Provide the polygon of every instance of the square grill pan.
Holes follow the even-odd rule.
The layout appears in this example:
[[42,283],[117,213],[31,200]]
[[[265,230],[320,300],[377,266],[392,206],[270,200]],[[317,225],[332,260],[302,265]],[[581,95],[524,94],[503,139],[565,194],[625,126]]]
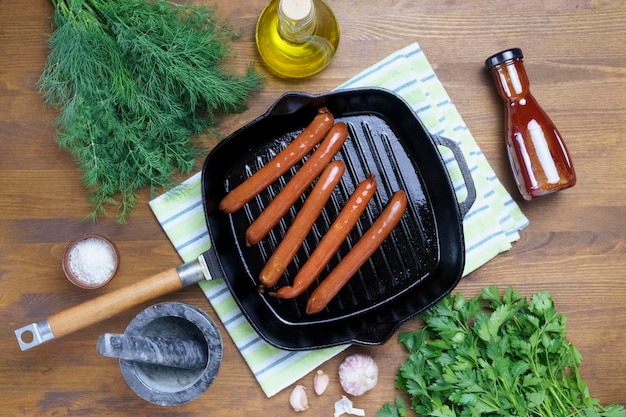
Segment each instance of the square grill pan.
[[[328,328],[328,324],[362,329],[364,318],[389,321],[384,327],[396,327],[403,321],[431,305],[453,289],[460,278],[464,265],[464,249],[462,219],[475,199],[471,176],[466,169],[464,175],[469,196],[460,207],[437,147],[442,142],[453,150],[462,169],[466,166],[459,150],[452,141],[430,135],[407,104],[395,94],[383,89],[355,89],[319,95],[286,93],[262,116],[225,138],[208,156],[203,169],[203,195],[209,232],[213,246],[206,256],[213,277],[223,277],[240,307],[253,326],[267,339],[283,338],[278,333]],[[372,173],[378,182],[377,192],[352,232],[316,282],[305,293],[293,300],[281,300],[259,291],[258,275],[289,227],[305,200],[311,186],[263,241],[251,247],[245,245],[245,230],[305,162],[306,158],[238,212],[227,215],[217,209],[219,202],[227,192],[245,180],[281,150],[310,123],[319,108],[326,106],[337,120],[348,125],[348,139],[336,158],[345,162],[346,170],[338,186],[282,278],[272,290],[291,283],[360,181]],[[305,308],[309,294],[343,257],[371,225],[398,188],[406,192],[409,204],[401,222],[383,244],[321,313],[307,316]],[[337,344],[321,340],[316,345]],[[331,339],[346,339],[340,335]]]

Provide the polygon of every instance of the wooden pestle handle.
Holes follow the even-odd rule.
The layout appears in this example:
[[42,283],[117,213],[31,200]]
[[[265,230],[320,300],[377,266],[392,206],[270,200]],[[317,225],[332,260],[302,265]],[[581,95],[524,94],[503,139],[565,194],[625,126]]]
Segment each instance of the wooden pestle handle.
[[183,288],[183,284],[176,267],[168,270],[101,296],[50,316],[48,322],[54,338],[58,338],[109,318],[117,314],[142,303]]

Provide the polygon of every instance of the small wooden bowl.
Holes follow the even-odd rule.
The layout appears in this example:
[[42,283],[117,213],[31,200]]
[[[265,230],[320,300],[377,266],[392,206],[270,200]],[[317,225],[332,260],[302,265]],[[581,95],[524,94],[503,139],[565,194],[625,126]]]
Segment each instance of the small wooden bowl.
[[[107,284],[115,275],[119,266],[119,253],[116,247],[109,239],[97,234],[88,234],[79,237],[70,242],[67,246],[62,259],[62,268],[68,280],[78,287],[86,289],[94,289],[99,288]],[[93,239],[100,247],[96,249],[92,247],[89,253],[78,253],[80,245],[88,244]],[[94,277],[91,272],[84,270],[91,267],[103,269],[99,273],[107,272],[105,277]],[[75,262],[82,262],[82,265],[75,265]],[[105,261],[110,264],[102,266]],[[100,255],[98,258],[93,255]]]

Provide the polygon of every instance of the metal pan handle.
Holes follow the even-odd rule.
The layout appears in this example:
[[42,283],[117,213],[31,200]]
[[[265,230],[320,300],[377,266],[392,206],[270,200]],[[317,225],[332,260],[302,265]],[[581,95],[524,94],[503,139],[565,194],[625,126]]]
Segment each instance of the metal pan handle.
[[476,187],[467,162],[459,145],[454,141],[445,137],[437,135],[433,135],[433,138],[436,143],[451,150],[458,165],[467,190],[467,196],[464,201],[458,203],[461,216],[461,218],[464,218],[471,208],[476,199]]

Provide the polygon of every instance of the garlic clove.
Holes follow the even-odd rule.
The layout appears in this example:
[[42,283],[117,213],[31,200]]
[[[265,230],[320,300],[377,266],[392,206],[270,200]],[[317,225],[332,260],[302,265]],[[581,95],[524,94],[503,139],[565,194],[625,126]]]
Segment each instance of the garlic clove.
[[329,383],[329,376],[322,371],[323,370],[318,370],[313,378],[313,382],[314,390],[317,395],[322,395],[328,387]]
[[353,403],[345,396],[343,394],[341,399],[335,403],[334,413],[334,417],[339,417],[345,414],[353,415],[358,416],[365,416],[365,410],[363,409],[353,407]]
[[297,412],[304,411],[309,408],[307,396],[305,387],[301,385],[296,385],[292,391],[290,397],[290,404],[293,409]]
[[378,367],[374,360],[371,356],[363,354],[354,354],[345,358],[339,368],[339,373],[340,383],[345,392],[354,396],[359,396],[375,387],[378,380]]

